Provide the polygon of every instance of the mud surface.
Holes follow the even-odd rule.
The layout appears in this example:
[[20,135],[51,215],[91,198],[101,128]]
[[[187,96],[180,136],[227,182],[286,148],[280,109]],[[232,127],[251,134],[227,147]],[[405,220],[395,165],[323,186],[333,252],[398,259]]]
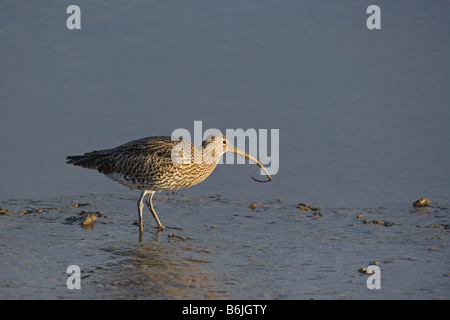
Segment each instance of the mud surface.
[[[415,208],[409,203],[402,207],[356,208],[323,208],[318,204],[290,203],[279,198],[262,202],[225,198],[220,195],[197,197],[180,193],[172,194],[156,194],[154,204],[161,220],[168,228],[158,233],[150,213],[145,211],[143,237],[139,238],[136,207],[137,196],[126,194],[97,194],[36,200],[12,200],[0,202],[0,291],[1,299],[180,299],[184,298],[219,299],[450,299],[449,218],[448,204],[431,203],[431,207]],[[380,268],[381,289],[368,290],[366,283],[369,275],[360,271],[372,264]],[[69,265],[78,265],[81,271],[81,289],[68,290],[66,283],[69,276],[66,272]]]

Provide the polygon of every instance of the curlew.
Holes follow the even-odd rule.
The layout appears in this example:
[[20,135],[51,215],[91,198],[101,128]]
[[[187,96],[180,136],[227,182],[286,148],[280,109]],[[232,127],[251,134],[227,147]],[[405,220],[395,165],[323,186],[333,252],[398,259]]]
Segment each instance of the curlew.
[[168,136],[156,136],[136,140],[126,143],[115,148],[91,152],[76,156],[67,156],[67,163],[86,168],[97,170],[115,181],[132,189],[142,190],[138,203],[139,225],[141,234],[143,230],[143,220],[142,215],[144,197],[149,194],[146,202],[160,230],[166,229],[161,223],[153,206],[152,198],[155,192],[174,190],[193,186],[203,181],[212,173],[223,154],[229,152],[236,154],[254,162],[267,174],[268,180],[262,181],[251,176],[254,181],[265,182],[273,180],[265,167],[254,157],[232,145],[224,135],[216,134],[203,141],[201,148],[194,145],[189,141]]

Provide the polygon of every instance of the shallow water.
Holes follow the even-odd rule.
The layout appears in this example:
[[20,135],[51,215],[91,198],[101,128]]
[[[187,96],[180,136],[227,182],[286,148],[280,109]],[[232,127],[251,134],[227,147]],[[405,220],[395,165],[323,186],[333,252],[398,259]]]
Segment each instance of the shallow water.
[[64,157],[116,146],[141,137],[170,134],[178,128],[186,128],[193,134],[194,120],[202,121],[203,129],[217,128],[225,133],[226,129],[279,129],[279,169],[272,184],[256,185],[248,177],[258,169],[241,165],[220,166],[207,181],[192,190],[199,196],[212,192],[225,194],[229,197],[265,200],[267,196],[282,191],[280,196],[291,201],[303,201],[330,206],[368,207],[384,205],[402,205],[423,196],[442,202],[450,202],[449,65],[449,6],[444,2],[435,2],[431,5],[422,1],[378,1],[382,11],[382,30],[367,30],[366,23],[368,2],[355,1],[222,1],[213,5],[208,1],[128,1],[126,8],[121,1],[78,1],[82,14],[82,30],[67,30],[66,25],[66,5],[58,1],[47,0],[38,2],[3,1],[0,17],[0,103],[0,164],[1,172],[0,199],[23,198],[45,198],[84,193],[122,193],[123,187],[107,180],[96,173],[67,166]]
[[[381,9],[381,30],[366,29],[366,8],[373,3],[358,0],[284,1],[236,0],[144,1],[76,1],[82,11],[81,31],[66,29],[68,2],[58,0],[32,1],[2,0],[0,24],[0,206],[16,214],[0,215],[0,298],[132,298],[155,299],[188,298],[266,298],[270,299],[349,298],[449,298],[448,207],[450,200],[450,78],[449,5],[444,1],[376,1]],[[155,233],[151,216],[147,214],[145,232],[140,243],[135,223],[137,194],[95,172],[67,165],[64,157],[116,146],[141,137],[171,134],[175,129],[184,128],[193,133],[193,121],[202,121],[203,129],[279,129],[279,170],[271,183],[257,184],[249,178],[258,173],[255,165],[219,165],[205,182],[172,195],[160,194],[154,204],[164,224],[180,228]],[[357,271],[375,261],[380,262],[382,290],[367,290],[366,276]],[[82,269],[82,290],[67,290],[65,268],[74,263]],[[102,213],[91,230],[82,228],[83,210]],[[430,198],[434,207],[415,213],[410,203],[421,197]],[[322,216],[296,208],[301,201],[318,207]],[[384,225],[362,223],[365,219],[383,221]],[[253,202],[262,203],[253,212],[248,206]],[[73,208],[74,203],[91,203],[84,207]]]
[[[1,215],[0,242],[0,262],[5,272],[0,273],[0,296],[5,299],[53,299],[57,298],[134,299],[371,299],[446,299],[450,298],[448,249],[449,231],[448,207],[440,203],[428,208],[416,209],[411,206],[375,208],[320,208],[316,211],[302,211],[294,204],[275,200],[259,203],[256,209],[249,208],[250,202],[240,199],[229,199],[217,194],[198,198],[178,193],[170,195],[161,194],[155,197],[155,207],[167,229],[162,232],[156,231],[153,219],[147,210],[143,238],[139,237],[135,207],[136,197],[132,195],[98,194],[39,200],[13,200],[0,203],[0,207],[9,208],[11,215]],[[380,265],[381,289],[368,290],[366,283],[368,276],[360,273],[359,269],[376,262]],[[65,284],[69,275],[65,272],[69,265],[78,265],[81,270],[81,290],[69,290]],[[81,224],[86,214],[102,211],[92,228],[83,228]],[[364,221],[383,221],[384,225],[364,223]],[[77,202],[86,206],[74,207]]]

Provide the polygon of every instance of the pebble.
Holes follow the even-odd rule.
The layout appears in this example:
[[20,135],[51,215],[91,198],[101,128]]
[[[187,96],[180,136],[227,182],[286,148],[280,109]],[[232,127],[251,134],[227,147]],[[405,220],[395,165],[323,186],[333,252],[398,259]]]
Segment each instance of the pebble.
[[323,214],[322,216],[322,213],[318,212],[314,212],[313,220],[314,219],[318,219],[322,218]]
[[367,269],[366,267],[361,267],[361,268],[357,270],[363,275],[371,275],[376,271],[371,270],[373,271],[369,273],[368,274]]
[[[368,274],[367,269],[366,267],[362,267],[357,270],[363,275],[371,275],[376,272],[373,270],[369,273]],[[369,265],[373,265],[378,266],[380,265],[380,262],[376,261],[371,261]]]
[[297,208],[303,211],[316,211],[319,209],[314,207],[313,207],[303,203],[299,203],[297,206]]
[[369,220],[365,219],[362,221],[364,224],[375,225],[379,225],[383,226],[388,227],[392,226],[394,224],[393,222],[389,222],[381,220]]
[[89,203],[76,203],[72,206],[75,208],[86,206],[90,206],[93,204]]
[[34,208],[26,210],[22,210],[17,212],[13,212],[7,209],[1,208],[0,209],[0,215],[11,215],[18,214],[20,215],[32,213],[47,213],[54,210],[59,210],[56,208],[43,209],[39,208]]
[[172,233],[171,233],[166,236],[170,239],[169,241],[173,240],[171,239],[185,241],[189,239],[189,238],[176,235]]
[[421,198],[417,200],[412,204],[413,206],[414,207],[429,207],[430,205],[430,200],[427,198]]
[[95,215],[93,214],[91,214],[86,217],[81,224],[83,228],[88,229],[93,229],[94,223],[97,219]]
[[0,215],[10,215],[11,213],[8,209],[0,208]]
[[99,211],[90,212],[90,213],[84,210],[79,213],[79,214],[83,215],[86,214],[81,224],[81,225],[84,229],[88,229],[91,230],[94,228],[94,224],[97,219],[98,218],[103,216],[103,212]]
[[449,226],[443,225],[429,225],[428,228],[444,229],[445,229]]

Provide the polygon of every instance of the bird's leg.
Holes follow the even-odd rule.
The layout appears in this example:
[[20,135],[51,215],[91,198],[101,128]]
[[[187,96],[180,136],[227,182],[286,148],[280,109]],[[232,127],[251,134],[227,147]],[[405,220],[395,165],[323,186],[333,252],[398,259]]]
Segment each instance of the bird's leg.
[[156,222],[157,223],[160,230],[164,230],[165,228],[166,227],[162,225],[153,207],[152,200],[153,196],[155,192],[156,191],[149,191],[150,193],[150,195],[147,200],[147,205],[150,211],[151,211]]
[[138,206],[139,222],[140,232],[144,231],[143,230],[143,224],[142,211],[144,206],[143,201],[143,200],[145,196],[149,191],[145,190],[143,191],[142,192],[138,202]]

